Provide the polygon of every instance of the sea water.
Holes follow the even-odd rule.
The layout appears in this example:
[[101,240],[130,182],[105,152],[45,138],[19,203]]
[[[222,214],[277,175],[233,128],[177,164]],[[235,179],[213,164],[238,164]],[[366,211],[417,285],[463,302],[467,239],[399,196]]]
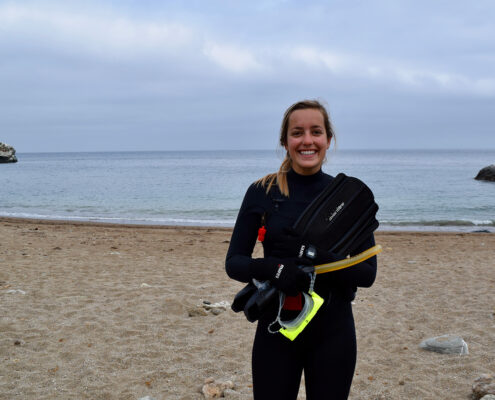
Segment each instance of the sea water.
[[[94,221],[105,222],[172,225],[233,226],[246,189],[254,180],[278,169],[283,154],[275,151],[186,151],[176,152],[31,153],[18,154],[19,163],[0,165],[0,215],[12,217]],[[342,172],[360,178],[370,186],[380,207],[378,217],[382,229],[471,231],[478,230],[495,231],[495,183],[477,181],[472,179],[482,167],[495,163],[495,150],[436,151],[419,151],[369,150],[363,151],[337,150],[327,152],[328,160],[322,170],[332,175]]]

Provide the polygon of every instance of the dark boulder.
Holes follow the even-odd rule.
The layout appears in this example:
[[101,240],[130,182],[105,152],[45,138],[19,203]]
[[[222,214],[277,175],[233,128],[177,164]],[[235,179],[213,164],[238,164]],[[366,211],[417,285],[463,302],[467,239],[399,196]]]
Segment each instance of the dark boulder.
[[485,167],[480,170],[475,178],[477,180],[491,181],[495,181],[495,164],[492,164],[492,165]]
[[1,142],[0,143],[0,163],[14,163],[18,161],[15,155],[16,151],[13,147],[8,145]]

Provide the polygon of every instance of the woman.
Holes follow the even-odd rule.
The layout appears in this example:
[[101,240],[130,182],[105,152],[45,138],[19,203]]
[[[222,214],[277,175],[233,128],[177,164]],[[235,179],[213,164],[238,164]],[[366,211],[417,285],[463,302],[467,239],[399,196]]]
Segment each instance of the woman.
[[[293,105],[285,112],[280,131],[280,144],[286,149],[287,153],[278,173],[270,174],[254,183],[248,188],[238,215],[226,259],[226,270],[230,278],[246,283],[252,280],[269,281],[287,296],[283,308],[286,315],[297,314],[302,307],[300,292],[308,291],[311,276],[298,267],[302,262],[297,253],[299,246],[295,245],[298,239],[288,235],[287,231],[310,202],[332,181],[332,177],[322,172],[321,168],[334,134],[326,109],[317,101],[301,101]],[[313,290],[326,300],[311,322],[295,340],[291,341],[279,333],[273,334],[268,331],[268,327],[275,319],[278,311],[276,304],[262,315],[258,322],[252,354],[253,391],[255,399],[296,399],[304,370],[307,400],[330,399],[347,399],[350,389],[356,361],[356,337],[351,305],[356,287],[368,287],[373,284],[376,274],[376,256],[366,261],[347,269],[319,275]],[[263,242],[264,258],[251,258],[259,229],[263,226],[267,229]],[[329,252],[319,252],[318,259],[312,262],[317,265],[343,258]],[[372,235],[357,253],[373,246],[375,241]]]

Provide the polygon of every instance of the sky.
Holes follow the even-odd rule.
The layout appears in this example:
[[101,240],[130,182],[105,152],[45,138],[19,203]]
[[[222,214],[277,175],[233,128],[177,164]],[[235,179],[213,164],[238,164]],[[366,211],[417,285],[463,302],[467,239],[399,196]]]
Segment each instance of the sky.
[[79,1],[0,1],[0,141],[14,146],[18,152],[75,151],[103,151],[277,149],[281,119],[286,108],[298,100],[319,99],[327,106],[336,131],[338,149],[495,149],[495,2],[491,0],[334,0],[320,1],[264,0],[202,0],[176,1],[159,0]]

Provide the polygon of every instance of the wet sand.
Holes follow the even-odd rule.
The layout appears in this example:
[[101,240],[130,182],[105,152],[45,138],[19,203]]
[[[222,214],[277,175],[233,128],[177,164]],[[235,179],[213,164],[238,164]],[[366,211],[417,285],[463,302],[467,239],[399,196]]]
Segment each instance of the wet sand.
[[[234,381],[235,391],[229,398],[252,399],[250,355],[255,325],[229,310],[217,315],[190,315],[204,299],[213,302],[230,301],[243,284],[228,279],[224,271],[224,261],[231,229],[216,228],[132,226],[8,219],[0,217],[0,399],[138,399],[148,395],[158,399],[202,399],[201,386],[206,378]],[[373,288],[359,290],[354,305],[358,342],[358,360],[350,399],[468,399],[474,379],[482,373],[495,373],[495,235],[482,233],[446,233],[378,232],[375,240],[385,248],[379,256],[379,272]],[[444,355],[421,350],[418,343],[427,338],[448,333],[462,336],[469,346],[469,355]],[[299,399],[306,399],[302,387]]]

